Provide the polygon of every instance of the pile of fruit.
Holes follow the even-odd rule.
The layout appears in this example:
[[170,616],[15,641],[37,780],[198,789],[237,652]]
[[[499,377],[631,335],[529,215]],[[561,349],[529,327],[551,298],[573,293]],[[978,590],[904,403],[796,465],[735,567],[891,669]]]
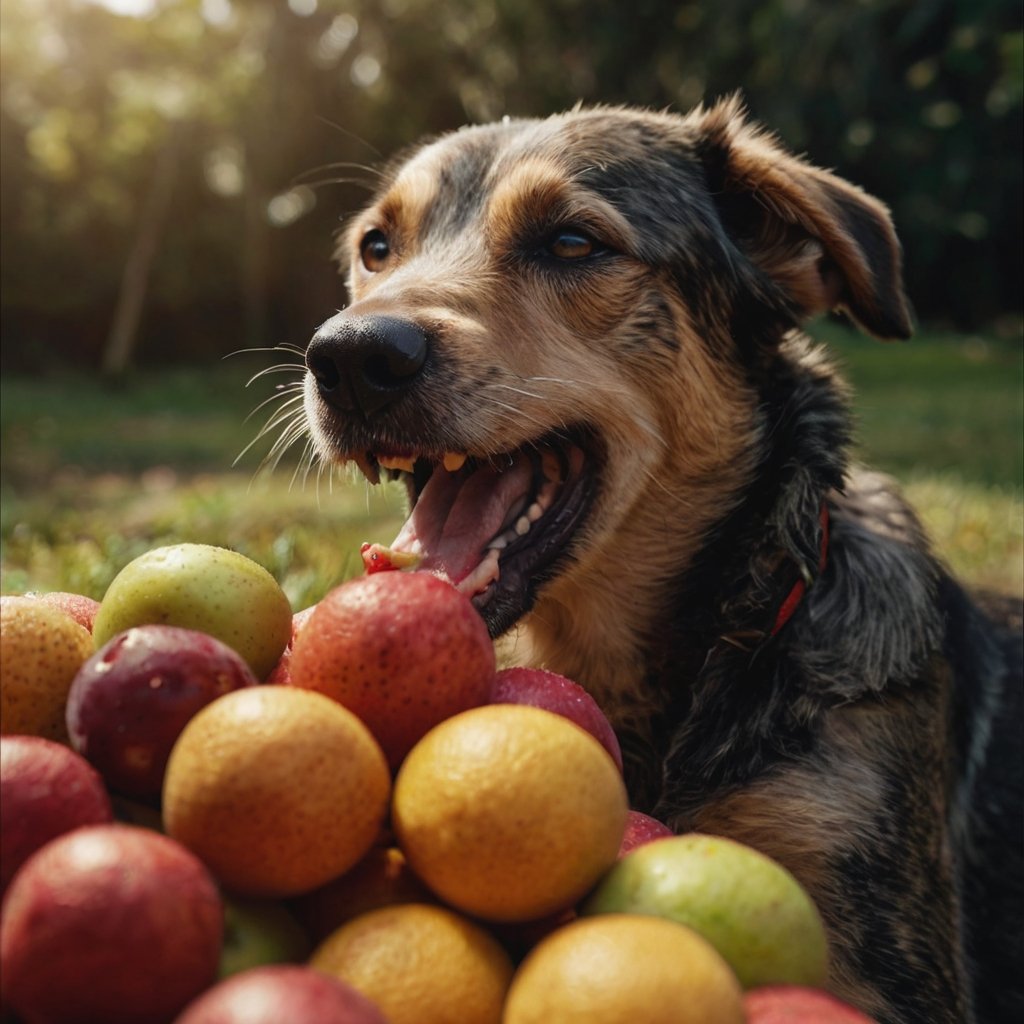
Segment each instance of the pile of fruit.
[[349,581],[295,616],[272,575],[235,551],[185,544],[150,551],[123,568],[100,603],[70,593],[3,597],[0,642],[2,916],[0,942],[2,1015],[21,1024],[485,1024],[659,1022],[864,1024],[866,1018],[824,993],[828,951],[819,915],[806,893],[780,864],[721,836],[680,835],[628,806],[617,737],[592,698],[577,683],[544,670],[498,668],[487,630],[465,596],[428,572],[384,571]]

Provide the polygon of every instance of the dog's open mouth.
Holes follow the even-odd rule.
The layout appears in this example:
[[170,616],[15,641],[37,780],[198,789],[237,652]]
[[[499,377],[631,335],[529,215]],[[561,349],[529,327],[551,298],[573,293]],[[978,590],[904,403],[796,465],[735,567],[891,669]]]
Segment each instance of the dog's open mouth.
[[368,568],[412,566],[442,576],[470,597],[496,637],[531,607],[538,586],[553,575],[559,563],[569,554],[570,543],[586,518],[596,491],[600,461],[594,438],[586,431],[576,431],[570,436],[552,434],[539,441],[498,456],[480,457],[452,451],[434,454],[415,452],[369,452],[353,459],[372,481],[382,469],[405,482],[412,506],[410,516],[391,545],[366,545],[362,554]]

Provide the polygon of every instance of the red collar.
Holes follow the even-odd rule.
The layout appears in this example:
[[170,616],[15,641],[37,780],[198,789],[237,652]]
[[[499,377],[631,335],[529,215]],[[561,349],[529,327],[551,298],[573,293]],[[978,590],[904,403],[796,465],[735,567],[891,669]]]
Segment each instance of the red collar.
[[[774,637],[790,619],[806,593],[807,587],[813,581],[813,577],[801,566],[802,574],[790,590],[780,606],[769,635]],[[829,538],[829,513],[827,504],[823,502],[819,519],[821,527],[820,555],[817,569],[819,575],[824,571],[827,561]]]

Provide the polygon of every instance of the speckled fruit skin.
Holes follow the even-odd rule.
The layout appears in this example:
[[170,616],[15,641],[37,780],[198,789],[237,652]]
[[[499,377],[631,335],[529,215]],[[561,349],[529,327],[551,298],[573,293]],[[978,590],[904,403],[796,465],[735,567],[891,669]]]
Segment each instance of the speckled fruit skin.
[[311,968],[292,965],[275,965],[257,968],[223,981],[190,1004],[174,1024],[284,1024],[289,1021],[322,1024],[387,1024],[381,1012],[367,999],[350,986]]
[[64,612],[35,598],[12,596],[0,597],[0,733],[34,735],[66,743],[68,739],[65,723],[65,704],[72,681],[79,668],[93,652],[93,642],[88,631]]
[[744,1008],[747,1015],[747,1024],[874,1024],[870,1018],[821,990],[794,986],[769,986],[748,992],[744,998]]
[[782,865],[746,845],[719,836],[689,833],[641,845],[621,859],[604,877],[580,910],[585,915],[608,913],[640,913],[664,917],[685,924],[704,936],[729,963],[745,989],[774,984],[792,984],[813,987],[824,984],[828,963],[827,941],[820,915],[805,890]]
[[290,686],[264,684],[232,691],[203,708],[189,721],[172,750],[165,775],[162,809],[166,832],[195,852],[231,893],[258,898],[282,898],[308,892],[343,874],[362,859],[382,833],[390,797],[391,779],[383,751],[358,716],[322,695]]
[[32,593],[25,595],[37,599],[66,613],[91,633],[96,615],[100,606],[100,602],[92,598],[86,596],[68,592],[48,592],[44,593]]
[[73,747],[95,765],[112,791],[148,800],[159,797],[167,760],[174,742],[190,718],[212,700],[239,687],[257,685],[257,679],[240,654],[212,636],[198,631],[163,625],[145,625],[120,633],[84,663],[71,685],[66,712],[67,727]]
[[127,564],[109,585],[93,626],[93,641],[97,651],[119,633],[139,625],[166,624],[208,633],[234,649],[248,662],[257,678],[264,681],[276,664],[292,635],[292,612],[287,598],[272,575],[262,566],[238,552],[216,546],[187,543],[152,549]]
[[0,894],[5,891],[17,869],[37,850],[50,840],[80,826],[109,823],[113,820],[111,801],[97,772],[86,760],[63,744],[33,736],[7,736],[0,739]]
[[5,898],[0,937],[5,999],[26,1021],[59,1021],[63,1024],[165,1024],[216,978],[223,927],[223,909],[216,887],[202,864],[179,844],[155,832],[122,825],[101,825],[78,829],[47,844],[29,859],[15,878]]
[[608,752],[621,772],[623,767],[620,745],[611,725],[592,696],[580,685],[564,676],[547,670],[523,667],[512,667],[497,672],[491,688],[490,703],[525,704],[550,710],[567,718],[592,734]]
[[638,847],[658,839],[670,837],[675,835],[669,827],[657,819],[635,810],[630,810],[627,819],[626,827],[619,853],[620,858]]
[[459,712],[486,703],[495,671],[495,653],[485,625],[468,599],[448,583],[426,572],[385,572],[354,579],[334,589],[321,600],[295,640],[290,667],[291,685],[321,692],[349,708],[364,721],[383,748],[394,770],[408,751],[435,724]]

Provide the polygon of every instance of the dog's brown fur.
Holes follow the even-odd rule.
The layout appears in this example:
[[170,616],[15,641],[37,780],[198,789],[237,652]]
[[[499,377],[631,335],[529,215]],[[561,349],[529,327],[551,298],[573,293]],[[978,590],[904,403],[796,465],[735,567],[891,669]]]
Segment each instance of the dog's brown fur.
[[[879,337],[908,337],[910,319],[900,280],[900,251],[885,207],[853,186],[786,153],[730,100],[684,117],[622,109],[579,110],[543,121],[516,121],[464,130],[419,148],[396,164],[376,200],[354,220],[342,243],[353,304],[317,335],[334,346],[358,324],[384,316],[415,324],[428,354],[379,411],[334,399],[311,357],[304,404],[316,449],[326,462],[356,458],[373,476],[376,454],[467,452],[482,463],[582,424],[592,437],[597,493],[563,553],[525,586],[523,615],[502,640],[510,659],[559,671],[589,687],[620,731],[634,805],[659,815],[678,830],[699,829],[747,841],[789,867],[815,897],[830,931],[833,990],[882,1022],[995,1021],[1019,1004],[1012,990],[1021,947],[1020,783],[1005,781],[1010,761],[1020,767],[1019,720],[1007,717],[1021,686],[1012,644],[978,613],[932,558],[919,524],[886,480],[848,467],[845,391],[824,358],[795,329],[810,316],[838,308]],[[773,634],[779,604],[799,577],[811,584],[791,620]],[[826,566],[820,573],[822,503],[831,513]]]

